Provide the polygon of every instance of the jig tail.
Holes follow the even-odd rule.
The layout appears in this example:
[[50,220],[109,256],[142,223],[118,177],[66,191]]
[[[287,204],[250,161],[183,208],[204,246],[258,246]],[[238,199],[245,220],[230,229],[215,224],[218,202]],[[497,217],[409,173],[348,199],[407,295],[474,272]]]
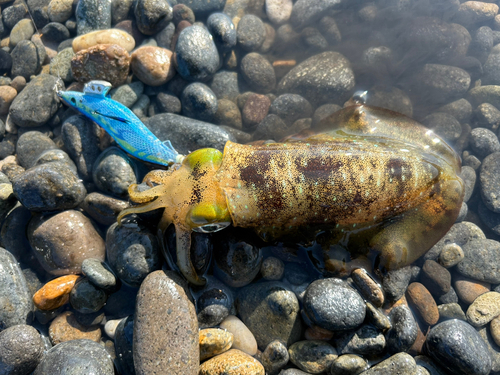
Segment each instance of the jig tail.
[[131,110],[122,104],[106,96],[112,86],[109,82],[96,80],[85,84],[83,92],[57,90],[57,95],[67,104],[101,126],[118,144],[124,150],[136,158],[152,163],[166,166],[181,162],[184,156],[179,154],[174,148],[169,141],[161,142],[140,120]]

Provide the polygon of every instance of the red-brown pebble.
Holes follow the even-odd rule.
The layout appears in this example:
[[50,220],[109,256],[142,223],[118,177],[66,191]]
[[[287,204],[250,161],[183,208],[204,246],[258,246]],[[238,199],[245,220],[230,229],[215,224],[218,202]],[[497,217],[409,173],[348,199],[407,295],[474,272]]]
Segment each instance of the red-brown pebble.
[[105,80],[109,82],[114,86],[118,86],[124,83],[128,77],[131,58],[126,49],[116,44],[100,44],[80,51],[72,58],[71,67],[74,78],[80,82],[88,82],[92,80]]
[[271,102],[267,96],[258,94],[252,94],[247,99],[243,108],[242,115],[243,124],[246,129],[251,129],[263,120],[267,116]]
[[33,301],[36,307],[41,310],[54,310],[68,302],[69,298],[69,294],[73,288],[76,282],[81,277],[77,275],[67,275],[65,276],[59,277],[47,283],[33,295]]
[[358,268],[353,271],[351,275],[356,285],[359,289],[362,295],[374,305],[377,307],[381,307],[385,301],[383,292],[381,288],[369,274],[363,269]]
[[491,285],[488,283],[470,279],[457,275],[454,282],[455,290],[460,300],[469,305],[472,304],[477,297],[485,293],[490,291]]
[[172,57],[173,53],[169,50],[164,48],[152,46],[144,46],[146,47],[141,47],[132,53],[131,60],[131,69],[138,79],[144,83],[151,86],[159,86],[165,83],[172,78],[175,74],[174,64],[172,62]]
[[425,287],[425,286],[417,282],[414,282],[408,286],[407,293],[407,297],[409,302],[415,310],[425,323],[429,325],[433,325],[437,323],[439,319],[439,313],[436,302],[430,293]]
[[101,338],[101,329],[97,326],[86,327],[77,322],[72,311],[66,311],[61,314],[52,321],[49,328],[49,336],[53,346],[63,342],[80,339],[88,339],[97,342],[99,342]]
[[11,104],[14,99],[17,95],[17,92],[13,87],[9,86],[0,86],[0,115],[6,115],[8,112]]
[[204,363],[200,366],[199,375],[265,375],[265,370],[261,363],[249,355],[237,349],[231,349],[231,350],[212,358]]

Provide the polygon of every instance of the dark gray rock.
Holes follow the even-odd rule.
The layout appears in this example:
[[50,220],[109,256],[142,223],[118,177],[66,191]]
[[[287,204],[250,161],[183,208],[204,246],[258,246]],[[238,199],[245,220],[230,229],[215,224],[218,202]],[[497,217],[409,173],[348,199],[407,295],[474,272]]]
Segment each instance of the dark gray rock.
[[77,176],[77,168],[76,166],[67,153],[61,150],[62,149],[50,149],[42,152],[36,159],[33,164],[33,166],[55,162],[59,162],[64,164]]
[[113,272],[107,264],[98,259],[94,258],[86,258],[82,263],[82,273],[87,277],[88,281],[96,287],[101,289],[109,293],[116,291],[119,287],[116,277]]
[[133,359],[133,340],[134,318],[132,315],[121,321],[116,328],[114,342],[116,357],[115,362],[118,368],[123,375],[135,375],[135,371]]
[[325,52],[313,56],[304,61],[292,69],[280,81],[277,89],[279,93],[294,93],[302,96],[314,106],[318,106],[325,103],[343,104],[348,99],[355,84],[354,75],[349,62],[344,56],[336,52]]
[[48,150],[57,148],[56,144],[47,136],[40,132],[36,131],[30,131],[22,134],[19,138],[16,147],[17,157],[20,165],[27,169],[33,166],[35,162],[42,152]]
[[445,304],[454,303],[458,303],[458,297],[455,290],[452,286],[448,292],[436,298],[436,302],[439,304]]
[[260,349],[263,350],[274,340],[280,340],[289,345],[297,341],[301,337],[302,326],[299,312],[300,310],[297,298],[293,292],[284,284],[280,282],[263,282],[265,283],[252,284],[239,290],[237,297],[237,303],[238,313],[242,320],[254,335]]
[[218,105],[217,99],[213,91],[206,85],[202,83],[196,82],[186,86],[181,96],[182,109],[183,115],[192,118],[203,121],[211,122],[214,116],[217,111]]
[[104,308],[105,313],[108,320],[113,319],[120,319],[128,316],[134,314],[137,294],[138,288],[129,287],[128,285],[122,284],[120,289],[116,292],[110,295],[108,299],[107,303]]
[[188,6],[182,3],[173,6],[173,21],[172,19],[173,24],[177,27],[181,21],[186,21],[190,23],[190,24],[194,24],[195,20],[196,20],[195,15],[192,9]]
[[402,268],[388,271],[382,278],[382,287],[385,293],[386,299],[389,301],[394,302],[400,299],[404,294],[410,282],[411,274],[411,267],[404,267]]
[[170,93],[166,92],[160,92],[156,97],[156,105],[160,113],[167,113],[180,114],[182,109],[181,101],[178,97]]
[[98,343],[87,339],[79,339],[61,343],[55,346],[47,352],[33,374],[36,375],[46,375],[70,373],[74,375],[86,375],[93,373],[103,375],[114,375],[113,363],[105,348]]
[[274,69],[268,60],[263,56],[257,53],[253,52],[248,54],[241,60],[240,69],[243,78],[252,90],[261,93],[267,93],[273,90],[276,84],[276,78]]
[[[171,49],[171,46],[172,42],[175,32],[175,24],[171,21],[169,24],[157,33],[154,37],[157,43],[157,46],[162,48]],[[175,17],[175,12],[174,15]]]
[[27,208],[33,211],[52,211],[73,208],[79,205],[83,200],[86,194],[86,190],[80,179],[68,168],[66,164],[59,162],[53,162],[32,167],[16,177],[12,180],[14,193],[18,200]]
[[[161,373],[176,375],[197,375],[199,370],[199,350],[198,327],[194,305],[190,297],[187,283],[175,271],[155,271],[148,275],[142,284],[138,294],[134,323],[133,346],[133,354],[136,373],[140,374]],[[169,353],[169,356],[158,356],[158,353]]]
[[22,127],[36,127],[45,124],[57,111],[60,105],[59,100],[56,95],[54,88],[57,82],[57,78],[47,74],[41,74],[29,82],[26,86],[16,97],[10,106],[9,113],[15,124]]
[[378,329],[370,325],[364,325],[353,332],[346,333],[335,339],[335,345],[339,354],[356,354],[369,356],[381,354],[385,350],[386,341],[382,332]]
[[339,279],[330,278],[313,281],[308,287],[303,298],[303,306],[302,315],[309,327],[314,325],[332,331],[338,331],[354,329],[360,326],[365,318],[366,310],[365,303],[357,291],[352,288],[345,282]]
[[0,373],[8,375],[13,375],[30,374],[36,367],[42,358],[44,351],[44,345],[41,337],[37,330],[31,326],[23,324],[19,324],[8,328],[0,332]]
[[300,119],[312,117],[313,109],[311,105],[306,99],[299,95],[295,94],[284,94],[277,97],[273,102],[268,113],[278,115],[289,127],[296,121]]
[[23,4],[13,4],[4,8],[1,13],[3,20],[4,27],[9,30],[13,28],[17,23],[25,17],[27,13],[27,7]]
[[134,161],[130,158],[120,149],[116,147],[111,147],[102,152],[92,167],[92,174],[93,180],[96,185],[102,192],[110,194],[119,198],[126,198],[128,195],[128,187],[132,184],[137,183],[137,167]]
[[290,346],[289,351],[290,361],[302,370],[312,373],[317,374],[326,372],[337,357],[337,352],[334,347],[325,341],[317,340],[307,340],[303,341],[297,341]]
[[435,112],[425,117],[421,122],[425,126],[435,131],[435,133],[444,138],[447,142],[452,143],[458,140],[462,132],[462,128],[459,122],[451,115],[444,113]]
[[209,86],[216,95],[218,99],[227,99],[235,102],[239,94],[240,96],[240,90],[238,80],[238,73],[230,71],[225,70],[221,70],[216,73],[213,78]]
[[187,154],[191,151],[201,148],[210,147],[218,149],[222,151],[226,142],[229,140],[234,142],[235,138],[226,131],[214,125],[204,122],[173,114],[166,113],[153,116],[145,121],[145,125],[161,140],[170,140],[175,149],[182,154]]
[[413,344],[417,338],[418,330],[417,324],[409,308],[405,305],[399,305],[392,309],[388,316],[391,322],[391,328],[386,333],[386,337],[387,349],[389,353],[395,353],[408,350]]
[[28,285],[20,267],[13,255],[3,248],[0,248],[0,300],[3,306],[0,310],[0,330],[20,324],[30,324],[33,318],[33,311],[34,309]]
[[[12,210],[5,219],[2,226],[1,235],[1,242],[6,249],[18,260],[22,259],[26,262],[33,258],[30,246],[26,236],[26,227],[31,217],[31,212],[23,206],[21,205]],[[35,264],[38,263],[35,259]]]
[[98,311],[103,307],[106,302],[107,297],[105,292],[91,284],[89,280],[84,278],[84,279],[78,281],[72,289],[70,293],[70,303],[73,308],[79,312],[86,314],[94,313]]
[[340,8],[343,2],[342,0],[299,0],[293,5],[290,21],[294,28],[299,29],[303,28],[305,26],[310,25],[319,20],[324,16],[326,12]]
[[500,125],[500,112],[497,108],[492,105],[488,103],[483,103],[476,108],[473,113],[473,118],[472,123],[474,127],[485,128],[489,129],[496,132]]
[[468,166],[462,166],[461,176],[464,182],[465,186],[464,202],[468,202],[470,198],[471,197],[475,187],[477,177],[476,172],[472,167]]
[[494,45],[494,34],[491,28],[487,26],[483,26],[478,29],[474,32],[472,39],[469,49],[469,55],[476,57],[483,65],[483,69],[485,68],[484,64],[490,54],[491,50]]
[[500,152],[500,143],[496,135],[491,130],[484,128],[476,128],[472,130],[470,137],[470,145],[472,152],[480,158],[484,158],[489,155],[496,152]]
[[497,72],[500,68],[500,47],[496,46],[492,48],[492,49],[488,56],[486,61],[483,66],[483,75],[481,78],[482,82],[484,78],[484,85],[496,85],[500,84],[500,74]]
[[43,36],[43,40],[45,41],[59,43],[65,40],[70,38],[70,33],[68,29],[62,24],[58,22],[50,22],[40,31]]
[[275,375],[288,363],[289,359],[289,354],[286,346],[283,342],[279,340],[275,340],[270,343],[263,352],[261,357],[261,361],[267,373],[271,375]]
[[191,81],[197,80],[204,81],[210,80],[219,68],[219,55],[215,44],[212,37],[206,29],[201,26],[196,25],[188,27],[180,32],[175,49],[178,73],[185,79]]
[[196,304],[198,320],[200,328],[207,328],[219,325],[229,314],[234,315],[236,314],[234,303],[233,291],[216,278],[208,275],[206,278],[207,282],[203,288],[196,295]]
[[217,124],[222,125],[226,125],[234,129],[242,129],[242,116],[237,104],[230,100],[226,99],[219,99],[218,102],[218,108],[213,120]]
[[11,71],[12,63],[12,58],[9,53],[2,49],[0,49],[0,74],[4,75],[5,74],[10,72]]
[[431,329],[427,336],[424,346],[424,353],[449,371],[454,374],[461,375],[489,375],[492,365],[491,357],[483,340],[472,326],[465,322],[460,320],[453,319],[438,324]]
[[75,310],[73,315],[77,322],[82,325],[86,327],[88,327],[98,325],[102,323],[106,317],[104,312],[103,309],[102,309],[92,313],[83,313]]
[[385,360],[376,364],[366,371],[363,372],[363,375],[412,375],[417,373],[417,366],[413,357],[406,353],[397,353]]
[[87,195],[81,204],[81,208],[92,218],[99,223],[108,226],[116,222],[117,215],[124,209],[129,207],[128,202],[114,198],[95,192]]
[[492,211],[486,207],[486,205],[480,200],[477,207],[477,213],[482,222],[487,227],[497,234],[500,234],[500,214]]
[[127,228],[116,223],[107,230],[106,240],[107,258],[110,266],[116,275],[125,283],[131,286],[139,287],[146,276],[151,272],[160,269],[162,262],[160,254],[160,247],[156,236],[143,228]]
[[457,271],[462,275],[480,281],[496,284],[500,283],[500,243],[496,241],[488,239],[473,239],[462,246],[465,258],[456,267]]
[[307,27],[302,30],[301,35],[303,41],[305,45],[309,50],[319,52],[326,50],[328,46],[328,42],[318,29],[314,27]]
[[470,120],[472,113],[472,108],[471,104],[467,100],[462,98],[445,105],[437,109],[437,112],[446,113],[451,115],[461,123],[466,123]]
[[237,36],[236,29],[230,17],[223,13],[212,13],[207,20],[207,27],[209,31],[213,37],[216,45],[221,51],[226,51],[231,49],[235,47],[237,42]]
[[192,9],[196,16],[205,16],[214,12],[219,12],[223,10],[227,0],[215,0],[211,1],[201,0],[177,0],[178,3],[187,5]]
[[152,35],[165,28],[173,18],[173,10],[170,4],[167,0],[138,0],[134,9],[134,13],[138,28],[144,35]]
[[265,26],[263,22],[260,18],[256,16],[251,14],[247,14],[242,17],[239,22],[237,28],[237,40],[240,47],[246,51],[250,52],[257,51],[263,43],[266,36],[266,30]]
[[426,260],[422,268],[420,275],[420,280],[433,296],[440,296],[450,291],[451,285],[451,275],[449,271],[437,262],[433,260]]
[[12,63],[12,68],[11,73],[13,77],[17,76],[21,76],[28,80],[33,75],[40,73],[43,62],[46,56],[45,54],[45,50],[42,51],[42,47],[28,40],[21,40],[15,47],[11,53]]
[[254,140],[274,140],[276,141],[281,139],[287,135],[289,128],[285,123],[280,117],[276,115],[270,114],[265,117],[257,126],[253,136]]
[[438,306],[440,321],[450,320],[453,319],[458,319],[460,320],[467,321],[466,315],[465,314],[461,307],[458,303],[447,303],[449,304],[444,304],[438,305]]
[[82,0],[78,2],[75,13],[77,25],[77,35],[82,35],[94,31],[102,29],[107,29],[111,27],[111,22],[112,18],[111,11],[112,0]]
[[471,236],[471,232],[467,224],[463,223],[455,223],[450,229],[439,241],[420,259],[424,261],[429,259],[432,260],[437,261],[442,250],[446,244],[454,243],[460,246],[465,245]]
[[483,161],[479,173],[480,188],[482,200],[486,207],[493,212],[500,213],[500,197],[498,189],[500,178],[500,152],[495,152],[486,157]]

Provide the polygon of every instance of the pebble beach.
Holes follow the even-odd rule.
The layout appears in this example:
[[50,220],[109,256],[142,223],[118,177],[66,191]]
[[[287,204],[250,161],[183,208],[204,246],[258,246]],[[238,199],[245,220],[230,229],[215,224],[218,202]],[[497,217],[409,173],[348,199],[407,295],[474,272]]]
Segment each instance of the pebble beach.
[[[500,18],[498,1],[415,0],[0,0],[0,374],[11,375],[150,375],[298,375],[315,374],[338,375],[500,375]],[[117,214],[130,206],[128,188],[158,166],[131,157],[98,125],[61,102],[56,90],[80,91],[91,80],[104,80],[113,84],[109,96],[129,108],[161,141],[169,140],[180,155],[208,147],[223,151],[226,142],[263,144],[307,130],[314,131],[358,92],[366,92],[366,104],[398,112],[418,121],[450,144],[461,158],[465,196],[456,222],[432,248],[410,265],[381,272],[368,255],[355,256],[339,245],[322,254],[321,246],[307,246],[282,239],[265,243],[253,230],[231,226],[212,234],[192,232],[191,259],[197,273],[208,280],[205,286],[190,285],[175,266],[176,235],[173,226],[158,236],[161,210],[128,216],[118,225]]]

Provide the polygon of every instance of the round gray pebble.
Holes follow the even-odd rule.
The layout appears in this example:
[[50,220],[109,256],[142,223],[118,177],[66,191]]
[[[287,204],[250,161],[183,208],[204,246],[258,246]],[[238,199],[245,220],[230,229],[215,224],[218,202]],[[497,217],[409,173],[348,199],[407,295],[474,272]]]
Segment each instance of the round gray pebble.
[[417,338],[418,330],[417,324],[410,309],[406,305],[401,305],[393,308],[388,316],[391,322],[391,328],[386,333],[387,350],[391,353],[395,353],[408,350],[413,344]]
[[203,121],[211,122],[218,108],[218,102],[215,95],[211,89],[203,83],[196,82],[186,86],[181,96],[182,111],[185,116]]
[[492,153],[500,151],[500,143],[496,135],[491,130],[484,128],[476,128],[472,130],[470,137],[470,147],[474,154],[481,158],[484,158]]
[[19,138],[16,145],[17,157],[20,165],[27,169],[33,166],[35,161],[39,157],[41,153],[47,150],[55,149],[57,147],[53,140],[47,136],[40,132],[36,131],[30,131],[22,134]]
[[15,375],[30,374],[37,366],[43,356],[44,350],[44,344],[40,335],[36,329],[28,325],[21,324],[10,327],[0,332],[0,373],[8,375]]
[[276,340],[270,343],[263,352],[261,357],[261,361],[266,371],[270,375],[275,375],[288,363],[289,359],[289,354],[286,346],[282,341]]
[[94,313],[100,310],[104,305],[106,303],[107,297],[106,293],[89,282],[89,280],[84,278],[76,283],[76,284],[72,289],[70,293],[70,302],[72,307],[76,310],[84,314]]
[[278,115],[288,126],[292,125],[296,121],[305,118],[310,118],[313,113],[313,109],[310,103],[306,99],[299,95],[295,94],[284,94],[277,97],[273,102],[269,110],[269,113]]
[[82,35],[96,30],[105,29],[109,29],[111,26],[111,8],[112,0],[83,0],[78,2],[75,13],[77,25],[77,34]]
[[268,60],[263,55],[253,52],[246,55],[241,61],[240,68],[242,76],[251,89],[260,93],[267,93],[273,90],[276,84],[276,78],[274,69]]
[[108,265],[99,259],[93,258],[86,258],[82,263],[82,272],[93,285],[98,288],[105,290],[106,292],[111,293],[117,290],[119,286],[117,283],[116,277]]
[[214,39],[214,41],[218,48],[222,51],[226,51],[231,49],[236,46],[237,40],[237,36],[236,29],[230,17],[223,13],[212,13],[207,20],[207,27]]
[[263,22],[260,18],[252,14],[248,14],[243,16],[240,20],[238,24],[237,31],[237,39],[239,46],[245,50],[250,52],[258,50],[263,43],[266,36],[266,30],[265,26]]

